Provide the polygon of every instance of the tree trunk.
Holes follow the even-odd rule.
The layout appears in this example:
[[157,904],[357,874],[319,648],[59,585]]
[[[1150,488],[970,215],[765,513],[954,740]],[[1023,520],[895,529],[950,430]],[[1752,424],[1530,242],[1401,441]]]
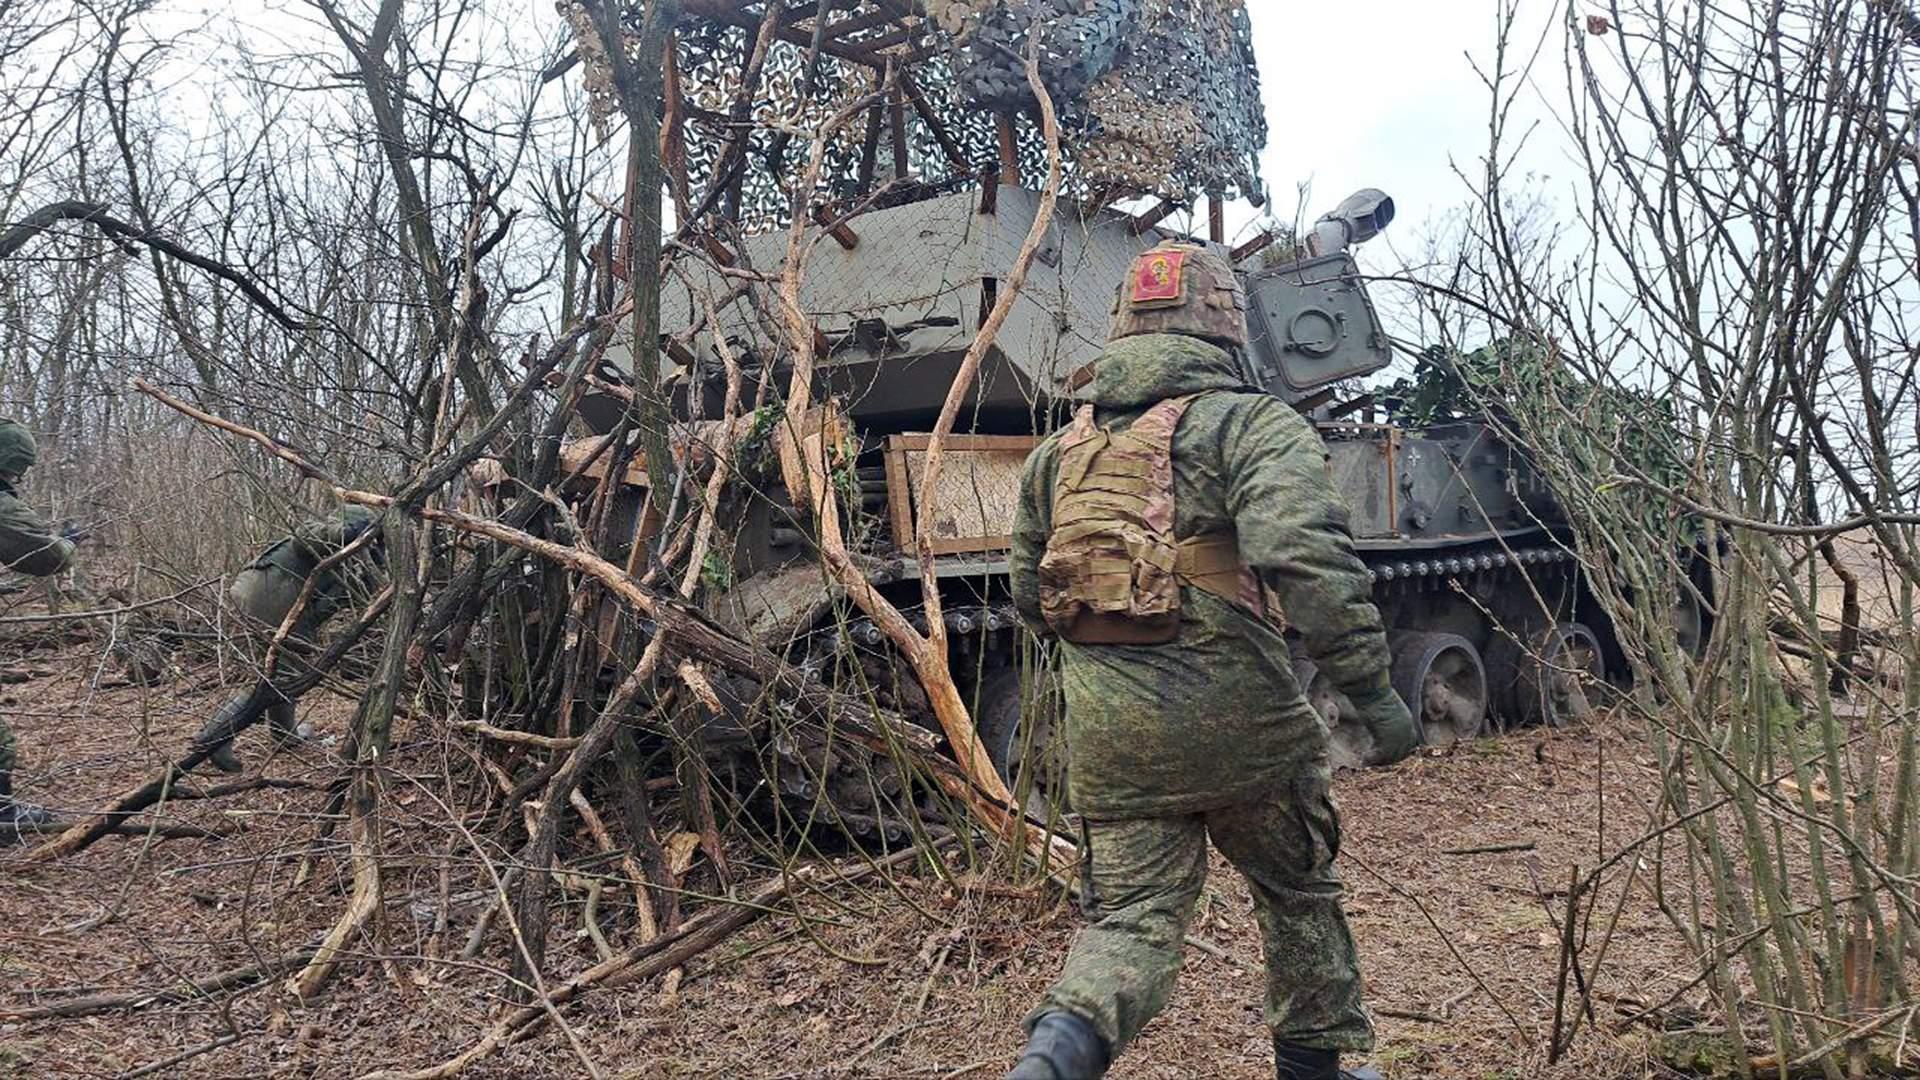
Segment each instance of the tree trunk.
[[349,939],[377,915],[381,896],[379,797],[382,768],[388,752],[394,713],[408,670],[407,656],[421,615],[422,586],[414,522],[402,507],[394,505],[383,516],[382,525],[389,575],[394,587],[394,598],[383,652],[374,677],[356,713],[348,738],[347,753],[355,768],[347,800],[353,891],[348,907],[323,940],[311,962],[289,982],[289,990],[304,1001],[316,995],[331,976]]

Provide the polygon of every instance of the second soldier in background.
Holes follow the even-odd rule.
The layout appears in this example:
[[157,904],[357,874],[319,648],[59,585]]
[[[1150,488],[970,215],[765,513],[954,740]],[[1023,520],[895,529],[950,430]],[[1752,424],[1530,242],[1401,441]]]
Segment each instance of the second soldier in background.
[[[37,460],[37,444],[31,432],[23,425],[11,419],[0,419],[0,563],[12,570],[40,577],[55,575],[71,566],[77,535],[57,535],[35,511],[17,496],[16,487]],[[0,828],[47,824],[52,818],[38,806],[14,801],[11,775],[16,761],[16,741],[4,715],[0,713]]]
[[[279,655],[275,673],[285,674],[314,648],[326,623],[352,600],[354,581],[371,571],[374,561],[365,557],[378,542],[378,536],[343,561],[328,562],[364,534],[377,528],[377,514],[363,506],[346,506],[334,514],[305,523],[271,547],[237,575],[228,592],[232,607],[244,620],[262,662],[279,627],[298,609]],[[236,714],[264,706],[273,738],[281,747],[300,743],[310,731],[296,722],[296,702],[263,684],[233,698],[205,727],[198,739],[203,745],[236,723]],[[209,760],[222,771],[237,772],[241,767],[229,739],[219,741]]]

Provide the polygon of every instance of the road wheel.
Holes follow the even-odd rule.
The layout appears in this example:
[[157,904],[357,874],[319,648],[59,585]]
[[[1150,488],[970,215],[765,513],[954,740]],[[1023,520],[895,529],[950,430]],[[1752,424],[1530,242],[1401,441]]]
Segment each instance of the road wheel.
[[1365,766],[1374,744],[1372,736],[1358,716],[1349,698],[1335,687],[1310,659],[1297,658],[1294,663],[1295,677],[1310,707],[1314,710],[1327,734],[1329,761],[1334,768],[1360,768]]
[[1466,639],[1454,634],[1415,631],[1393,634],[1389,640],[1392,651],[1392,686],[1413,713],[1428,745],[1443,746],[1480,737],[1486,725],[1489,709],[1487,676],[1477,649]]
[[1066,769],[1063,742],[1056,737],[1063,714],[1063,701],[1057,678],[1037,668],[1025,680],[1017,667],[1001,667],[986,673],[980,685],[977,710],[977,728],[991,762],[1017,798],[1025,799],[1021,784],[1050,802],[1066,797]]
[[1670,613],[1670,619],[1676,643],[1684,656],[1698,659],[1704,652],[1707,624],[1700,595],[1692,583],[1684,583],[1676,587],[1676,595]]
[[1486,666],[1495,697],[1497,710],[1507,724],[1538,724],[1559,727],[1587,722],[1606,690],[1603,655],[1598,640],[1590,629],[1579,623],[1562,621],[1533,634],[1524,643],[1501,631],[1488,653]]

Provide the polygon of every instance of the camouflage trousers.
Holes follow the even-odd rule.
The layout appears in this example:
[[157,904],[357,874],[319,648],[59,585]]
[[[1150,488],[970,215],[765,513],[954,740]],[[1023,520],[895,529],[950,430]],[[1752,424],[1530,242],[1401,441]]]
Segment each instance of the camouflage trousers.
[[[264,677],[259,682],[239,692],[221,707],[196,735],[196,747],[216,743],[215,736],[238,726],[251,725],[263,712],[275,738],[284,738],[298,731],[296,699],[278,696]],[[296,621],[279,650],[274,669],[275,676],[284,679],[302,674],[317,648],[315,643],[326,614],[309,612]],[[240,638],[249,645],[262,674],[278,625],[258,618],[240,602],[251,599],[241,594],[237,582],[235,592]],[[243,575],[240,581],[257,580],[263,575],[251,570]],[[290,601],[280,609],[282,619],[292,605]],[[261,613],[271,617],[272,608]]]
[[15,766],[16,758],[16,740],[10,726],[6,721],[4,716],[0,716],[0,773],[10,773]]
[[1265,1022],[1279,1041],[1322,1049],[1360,1052],[1373,1048],[1373,1031],[1363,1008],[1357,951],[1342,909],[1342,885],[1333,867],[1339,844],[1338,817],[1323,767],[1263,801],[1186,815],[1087,822],[1089,916],[1095,920],[1077,936],[1061,976],[1026,1022],[1029,1028],[1044,1013],[1065,1009],[1091,1022],[1116,1056],[1165,1005],[1181,967],[1187,927],[1207,875],[1209,840],[1250,883],[1263,940],[1266,969]]

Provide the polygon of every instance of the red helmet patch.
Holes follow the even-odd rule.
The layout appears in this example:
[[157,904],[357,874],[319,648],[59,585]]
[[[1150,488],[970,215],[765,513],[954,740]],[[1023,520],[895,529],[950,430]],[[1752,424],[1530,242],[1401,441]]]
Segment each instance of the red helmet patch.
[[1183,296],[1183,271],[1187,252],[1182,250],[1156,250],[1145,252],[1135,261],[1129,293],[1130,304],[1156,306],[1181,303]]

